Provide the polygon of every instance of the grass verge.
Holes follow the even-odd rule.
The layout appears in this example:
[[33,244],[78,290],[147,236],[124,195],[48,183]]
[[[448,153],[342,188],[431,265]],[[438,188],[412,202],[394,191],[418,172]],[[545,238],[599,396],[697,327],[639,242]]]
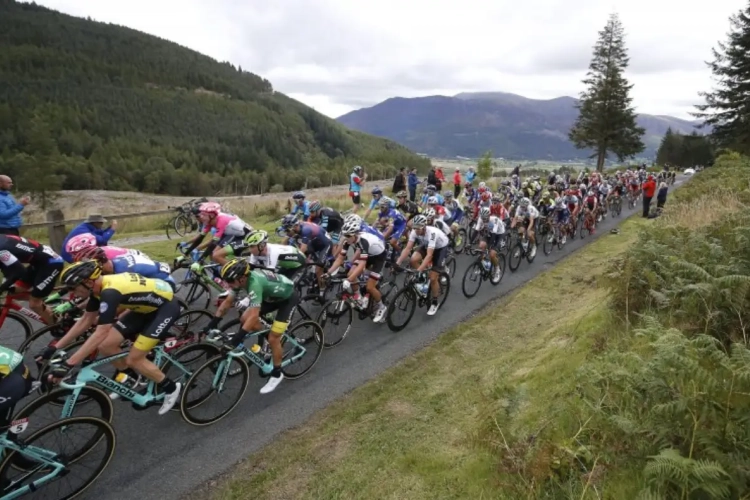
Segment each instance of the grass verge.
[[[607,291],[581,270],[605,269],[612,257],[623,254],[636,238],[640,227],[650,221],[632,220],[625,223],[619,235],[607,235],[530,281],[522,289],[488,306],[483,314],[442,335],[436,342],[314,416],[309,423],[281,435],[273,444],[235,467],[208,488],[194,493],[192,499],[299,498],[341,499],[369,498],[533,498],[555,475],[575,461],[575,434],[583,422],[565,416],[569,397],[575,390],[576,372],[592,350],[606,341],[614,321],[607,306]],[[541,434],[553,445],[531,449],[528,442]]]

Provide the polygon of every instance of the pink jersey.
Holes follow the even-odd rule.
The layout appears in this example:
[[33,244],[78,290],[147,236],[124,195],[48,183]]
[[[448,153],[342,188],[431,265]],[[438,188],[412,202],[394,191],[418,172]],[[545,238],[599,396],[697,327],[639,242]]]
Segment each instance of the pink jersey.
[[214,239],[220,239],[224,236],[243,236],[252,229],[248,226],[237,216],[220,212],[211,224],[205,224],[203,228],[203,234],[207,234],[211,229],[215,227],[216,231],[214,235]]
[[111,246],[104,246],[100,248],[102,248],[108,260],[125,255],[143,255],[140,251],[133,249],[128,249],[119,247]]

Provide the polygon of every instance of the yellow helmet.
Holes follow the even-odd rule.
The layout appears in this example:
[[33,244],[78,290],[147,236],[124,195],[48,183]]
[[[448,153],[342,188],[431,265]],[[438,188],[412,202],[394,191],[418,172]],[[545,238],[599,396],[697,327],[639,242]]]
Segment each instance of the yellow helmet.
[[89,280],[94,280],[100,277],[102,272],[101,264],[97,261],[80,261],[82,262],[77,262],[66,268],[61,274],[60,279],[60,283],[67,288],[73,288],[79,285],[84,281]]

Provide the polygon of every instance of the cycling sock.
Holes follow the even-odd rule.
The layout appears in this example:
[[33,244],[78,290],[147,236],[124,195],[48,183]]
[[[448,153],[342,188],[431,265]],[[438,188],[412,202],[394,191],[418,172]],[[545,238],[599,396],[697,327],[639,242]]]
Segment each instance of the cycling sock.
[[274,366],[273,370],[271,371],[270,376],[274,378],[278,378],[281,377],[282,373],[281,372],[281,367]]
[[162,381],[157,384],[158,388],[165,393],[170,394],[177,389],[175,382],[170,379],[169,377],[165,377]]

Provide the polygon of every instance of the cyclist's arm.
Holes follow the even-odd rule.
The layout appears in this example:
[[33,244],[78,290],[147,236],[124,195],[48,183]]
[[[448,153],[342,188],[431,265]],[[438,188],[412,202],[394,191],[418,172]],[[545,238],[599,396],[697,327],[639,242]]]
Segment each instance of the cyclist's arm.
[[431,245],[428,245],[425,256],[417,270],[418,271],[424,271],[426,268],[431,266],[432,262],[433,255],[435,250],[435,247]]
[[357,279],[364,269],[366,265],[367,257],[362,258],[361,250],[357,250],[354,255],[352,261],[357,263],[351,267],[347,280],[353,283]]
[[[122,295],[119,291],[112,289],[107,289],[102,292],[98,300],[99,322],[97,327],[94,332],[76,352],[67,360],[68,365],[73,366],[81,362],[93,352],[106,338],[112,329],[117,318],[117,310],[121,300]],[[97,304],[93,304],[87,307],[87,311],[94,308]],[[96,303],[96,300],[90,301]]]
[[337,257],[332,265],[327,272],[330,275],[334,274],[342,265],[345,261],[349,246],[348,244],[344,244],[341,251]]
[[[98,316],[98,311],[91,311],[87,310],[76,322],[64,336],[57,341],[56,346],[59,350],[65,347],[87,330],[95,323]],[[91,303],[90,299],[89,303]]]
[[[0,293],[4,293],[13,286],[18,279],[22,278],[26,271],[26,268],[13,255],[8,252],[10,264],[5,264],[2,266],[2,270],[5,280],[0,287]],[[6,257],[4,254],[0,253],[0,258]]]
[[405,258],[409,256],[414,246],[415,240],[411,238],[411,234],[406,246],[397,260],[396,263],[398,266]]

